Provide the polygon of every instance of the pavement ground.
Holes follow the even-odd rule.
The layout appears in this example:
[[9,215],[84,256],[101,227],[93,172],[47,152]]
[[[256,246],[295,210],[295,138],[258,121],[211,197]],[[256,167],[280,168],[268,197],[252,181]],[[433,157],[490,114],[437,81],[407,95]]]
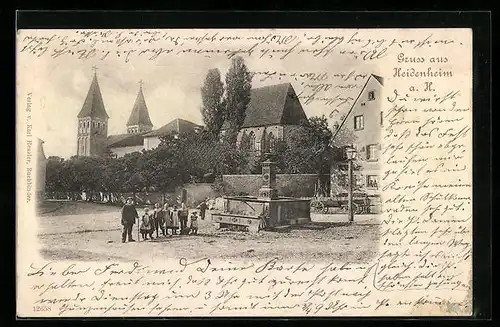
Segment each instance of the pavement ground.
[[[357,215],[353,224],[348,223],[347,215],[337,214],[311,214],[312,222],[304,226],[296,226],[278,232],[262,231],[258,233],[241,232],[216,229],[208,213],[205,220],[199,220],[198,235],[161,236],[153,240],[128,243],[121,243],[120,208],[106,205],[68,201],[64,203],[47,203],[40,211],[38,232],[42,255],[49,260],[66,260],[99,261],[113,260],[126,261],[163,261],[167,258],[183,258],[196,259],[200,258],[268,260],[277,257],[284,260],[301,261],[322,261],[367,262],[376,255],[379,236],[379,223],[377,215]],[[133,231],[134,238],[138,240],[137,223]],[[142,209],[138,209],[139,214],[142,215]]]

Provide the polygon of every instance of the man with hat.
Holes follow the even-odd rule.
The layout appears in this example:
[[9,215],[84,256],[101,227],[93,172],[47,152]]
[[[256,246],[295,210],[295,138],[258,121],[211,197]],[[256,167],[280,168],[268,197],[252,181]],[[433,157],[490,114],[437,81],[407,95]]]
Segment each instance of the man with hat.
[[137,211],[133,203],[133,197],[128,197],[124,206],[121,211],[121,223],[123,226],[122,238],[122,242],[125,243],[128,234],[128,241],[131,242],[136,242],[132,237],[132,233],[133,227],[135,220],[139,218]]

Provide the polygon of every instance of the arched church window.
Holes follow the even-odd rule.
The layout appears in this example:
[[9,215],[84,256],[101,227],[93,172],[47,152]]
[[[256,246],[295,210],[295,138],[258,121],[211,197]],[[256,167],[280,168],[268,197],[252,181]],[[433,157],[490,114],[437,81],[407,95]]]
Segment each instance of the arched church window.
[[257,146],[255,134],[252,130],[249,134],[248,138],[249,140],[249,147],[254,150],[257,150]]
[[268,145],[268,149],[271,153],[272,152],[275,150],[276,143],[276,140],[274,135],[271,131],[268,135],[268,139],[267,143]]
[[263,153],[267,153],[269,151],[267,139],[267,135],[268,135],[265,130],[264,130],[261,137],[260,144],[260,148],[259,150]]
[[246,151],[250,149],[250,142],[249,137],[246,132],[247,131],[244,131],[241,137],[240,144],[240,149],[242,150],[246,150]]

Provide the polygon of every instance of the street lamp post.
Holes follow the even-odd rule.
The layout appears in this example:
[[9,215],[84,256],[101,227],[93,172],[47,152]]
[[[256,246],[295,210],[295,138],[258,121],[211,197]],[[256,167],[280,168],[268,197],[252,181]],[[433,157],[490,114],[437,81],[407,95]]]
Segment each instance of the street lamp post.
[[346,154],[348,162],[348,214],[349,222],[353,222],[354,220],[353,199],[353,163],[352,163],[355,158],[356,154],[356,150],[352,147],[350,147],[346,149]]

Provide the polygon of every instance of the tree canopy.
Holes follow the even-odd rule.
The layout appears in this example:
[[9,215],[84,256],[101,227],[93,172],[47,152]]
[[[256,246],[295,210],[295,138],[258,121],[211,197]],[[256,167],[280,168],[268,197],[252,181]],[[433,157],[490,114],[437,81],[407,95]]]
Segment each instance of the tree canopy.
[[201,89],[202,106],[201,111],[206,130],[214,135],[218,135],[221,128],[224,122],[225,109],[223,100],[224,88],[219,69],[210,69],[207,74],[202,88]]
[[202,181],[208,173],[214,176],[242,173],[247,161],[247,154],[226,142],[221,142],[218,137],[213,136],[210,132],[205,131],[200,133],[193,132],[180,135],[168,135],[161,138],[160,146],[152,150],[130,153],[120,158],[106,157],[79,157],[75,156],[67,160],[57,157],[49,157],[46,169],[46,192],[69,192],[79,193],[84,191],[90,194],[95,192],[112,193],[128,192],[132,193],[145,192],[157,192],[166,193],[172,191],[177,187],[192,181]]
[[336,153],[332,144],[332,132],[328,126],[328,122],[325,116],[319,117],[312,117],[296,128],[290,131],[288,138],[285,142],[277,142],[275,149],[275,157],[278,162],[278,166],[281,172],[293,174],[300,173],[305,173],[324,174],[328,173]]
[[246,115],[246,110],[250,100],[252,76],[247,67],[242,57],[237,56],[232,58],[231,65],[225,77],[226,87],[225,99],[226,113],[226,117],[229,127],[229,141],[234,144],[236,143],[236,136],[244,122]]

